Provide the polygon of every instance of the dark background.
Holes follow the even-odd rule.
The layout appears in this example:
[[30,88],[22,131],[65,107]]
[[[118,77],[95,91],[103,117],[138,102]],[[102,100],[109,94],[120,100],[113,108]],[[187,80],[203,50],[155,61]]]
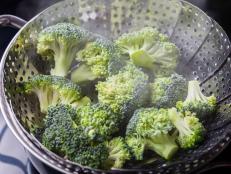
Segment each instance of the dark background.
[[[16,15],[26,20],[28,20],[47,7],[52,4],[60,0],[1,0],[0,5],[0,14],[11,14]],[[221,25],[231,39],[231,0],[188,0],[188,1],[202,9],[204,11]],[[218,157],[211,163],[206,167],[212,167],[216,164],[221,163],[222,165],[226,165],[226,167],[216,169],[211,170],[213,171],[206,172],[206,174],[218,173],[223,174],[231,174],[231,169],[228,163],[229,161],[231,164],[231,147],[229,147]],[[18,31],[10,28],[0,28],[0,55],[2,54],[5,48],[10,40],[14,35]]]

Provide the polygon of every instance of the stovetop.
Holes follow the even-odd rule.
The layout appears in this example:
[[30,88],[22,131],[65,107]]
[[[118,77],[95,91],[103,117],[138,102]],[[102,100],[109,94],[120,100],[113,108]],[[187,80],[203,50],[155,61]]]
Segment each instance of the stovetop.
[[[27,154],[22,146],[16,139],[7,127],[7,126],[0,112],[0,174],[39,174],[29,160]],[[8,1],[2,0],[0,8],[0,14],[6,13],[15,14],[20,16],[27,20],[32,17],[40,11],[48,6],[53,3],[60,0],[6,0]],[[231,1],[225,0],[187,0],[190,2],[198,6],[202,9],[221,24],[222,26],[231,39],[231,21],[229,18],[231,15]],[[231,153],[231,145],[226,149],[220,155],[201,170],[194,173],[195,174],[203,173],[204,174],[214,174],[218,173],[225,174],[230,174],[231,172]],[[15,34],[17,32],[15,29],[7,28],[0,28],[0,57],[10,40]],[[206,172],[207,169],[212,169]]]

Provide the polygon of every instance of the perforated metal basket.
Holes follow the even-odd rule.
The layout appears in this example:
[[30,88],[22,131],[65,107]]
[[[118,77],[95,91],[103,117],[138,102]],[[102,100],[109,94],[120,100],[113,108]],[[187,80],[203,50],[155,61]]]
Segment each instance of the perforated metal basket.
[[[218,24],[199,9],[185,1],[169,0],[82,0],[68,0],[55,4],[35,17],[23,27],[11,42],[5,52],[1,62],[0,87],[1,94],[0,101],[1,109],[8,125],[15,135],[29,152],[35,157],[44,163],[59,171],[67,173],[151,173],[165,174],[168,173],[187,173],[200,167],[211,160],[216,156],[229,144],[231,128],[230,119],[231,79],[231,60],[228,56],[231,50],[230,46],[230,42],[226,34]],[[204,93],[209,95],[214,94],[218,99],[220,108],[217,114],[211,122],[207,122],[205,126],[208,130],[206,140],[197,148],[193,150],[183,151],[179,152],[174,160],[168,162],[161,160],[156,161],[140,169],[126,169],[107,171],[96,170],[85,167],[62,158],[55,154],[49,151],[31,134],[27,130],[39,124],[43,117],[39,112],[38,102],[36,98],[25,96],[17,92],[17,82],[26,81],[33,75],[39,73],[47,73],[49,66],[45,62],[41,61],[36,53],[36,38],[39,32],[45,27],[62,21],[67,21],[81,26],[93,32],[95,32],[112,39],[115,38],[122,33],[136,30],[146,26],[155,27],[170,37],[171,41],[175,43],[179,48],[181,53],[181,61],[177,70],[180,73],[185,75],[188,79],[196,79],[200,81]]]

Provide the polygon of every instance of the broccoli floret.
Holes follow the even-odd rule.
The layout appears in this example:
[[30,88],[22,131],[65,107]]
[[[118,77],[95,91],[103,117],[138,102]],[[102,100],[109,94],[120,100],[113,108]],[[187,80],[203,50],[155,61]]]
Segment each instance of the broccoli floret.
[[51,76],[43,75],[34,75],[27,83],[26,81],[24,87],[26,88],[24,89],[26,93],[35,93],[39,100],[40,105],[40,109],[42,113],[46,113],[49,105],[54,105],[58,103],[58,96],[57,91],[53,91],[52,85],[53,83],[52,77]]
[[179,143],[181,148],[186,148],[184,149],[196,147],[197,143],[198,143],[203,140],[204,131],[205,131],[204,127],[203,126],[199,121],[199,120],[195,115],[194,113],[186,112],[186,114],[184,115],[176,110],[176,108],[173,108],[168,111],[169,118],[176,128],[178,130],[179,134],[178,139],[177,137],[178,143]]
[[145,105],[148,99],[149,92],[148,77],[148,76],[134,66],[129,64],[122,70],[117,74],[112,76],[108,77],[106,81],[102,82],[99,82],[96,86],[97,91],[98,89],[98,96],[99,102],[110,106],[114,112],[122,114],[122,115],[131,113],[137,108],[139,108]]
[[142,142],[142,138],[138,137],[126,137],[126,142],[131,152],[132,156],[135,160],[143,160],[143,156],[145,148],[145,145],[143,141]]
[[108,149],[104,142],[100,144],[92,146],[88,146],[80,148],[76,154],[74,160],[76,162],[84,166],[86,166],[94,168],[102,168],[102,167],[107,159],[109,155]]
[[107,142],[106,141],[106,145],[108,149],[109,155],[106,161],[105,160],[104,168],[108,169],[111,168],[122,168],[124,164],[126,161],[131,159],[131,155],[128,147],[123,137],[117,137]]
[[124,34],[116,40],[116,44],[120,49],[123,54],[128,54],[135,65],[150,69],[153,69],[155,76],[169,75],[174,72],[178,62],[179,56],[179,52],[177,46],[172,43],[170,43],[169,39],[164,35],[160,33],[155,29],[150,27],[146,27],[138,31],[133,32]]
[[129,137],[138,137],[142,138],[142,142],[144,143],[145,149],[148,149],[153,151],[160,155],[162,157],[166,159],[171,159],[178,149],[178,147],[176,143],[176,135],[170,133],[173,129],[173,125],[169,119],[168,116],[168,110],[166,109],[146,108],[142,108],[140,109],[135,111],[127,126],[126,135]]
[[79,67],[75,70],[73,72],[71,76],[72,81],[79,83],[90,81],[97,79],[102,79],[106,78],[113,69],[109,69],[109,63],[111,66],[112,62],[115,66],[116,64],[120,65],[119,61],[117,61],[119,55],[117,54],[116,49],[112,42],[103,38],[98,38],[93,42],[89,42],[84,49],[79,51],[77,54],[77,58],[76,60],[80,62],[80,63]]
[[188,92],[186,100],[182,102],[182,101],[177,102],[177,109],[184,112],[186,111],[190,111],[197,114],[195,115],[202,120],[206,118],[209,115],[213,114],[216,110],[216,105],[217,107],[216,101],[216,97],[212,95],[213,96],[206,97],[201,91],[198,81],[189,81],[188,84]]
[[58,23],[58,24],[50,26],[46,28],[41,31],[38,37],[37,52],[45,59],[54,61],[54,67],[55,68],[51,69],[51,75],[63,76],[67,75],[70,68],[71,64],[75,57],[77,52],[80,50],[87,41],[91,40],[91,37],[89,32],[73,24],[69,23]]
[[49,107],[47,115],[44,121],[45,125],[45,130],[42,137],[42,144],[44,145],[50,150],[62,156],[68,156],[68,158],[72,158],[72,156],[76,151],[77,147],[85,145],[88,141],[88,138],[86,134],[84,134],[84,129],[80,127],[78,127],[76,123],[72,120],[76,117],[76,113],[74,109],[69,106],[61,105],[56,105],[58,106],[53,106]]
[[175,74],[173,74],[169,77],[164,77],[155,79],[154,83],[152,83],[150,84],[151,92],[151,104],[156,107],[160,108],[164,108],[175,107],[177,101],[182,100],[186,97],[187,93],[187,82],[185,78],[181,75]]
[[42,144],[46,146],[50,150],[58,154],[71,160],[79,163],[82,165],[96,168],[100,168],[103,162],[109,157],[108,148],[105,143],[101,143],[92,139],[91,131],[85,127],[80,124],[80,118],[78,121],[76,115],[76,110],[71,107],[72,106],[66,105],[57,105],[49,107],[47,115],[44,121],[45,123],[45,130],[42,136]]
[[91,100],[87,97],[85,96],[84,98],[82,95],[82,91],[80,87],[81,86],[79,86],[68,79],[66,79],[62,77],[57,76],[53,76],[53,86],[54,90],[57,90],[59,95],[59,99],[60,103],[67,105],[72,105],[73,107],[82,106],[80,105],[85,105],[91,102]]
[[119,127],[119,123],[121,116],[118,114],[113,113],[111,109],[108,106],[97,103],[97,104],[83,106],[77,108],[77,116],[78,120],[80,117],[80,124],[85,127],[89,129],[91,131],[92,135],[96,135],[94,136],[100,135],[100,137],[105,137],[105,139],[106,139],[110,138],[112,134],[118,132]]
[[37,96],[39,100],[40,105],[40,109],[42,113],[46,113],[47,111],[48,106],[53,105],[55,105],[59,103],[72,105],[76,106],[89,103],[91,101],[86,97],[82,96],[80,87],[69,80],[62,77],[56,76],[47,75],[43,75],[39,74],[41,75],[36,75],[31,78],[28,82],[25,82],[24,87],[26,89],[24,89],[26,93],[35,93]]

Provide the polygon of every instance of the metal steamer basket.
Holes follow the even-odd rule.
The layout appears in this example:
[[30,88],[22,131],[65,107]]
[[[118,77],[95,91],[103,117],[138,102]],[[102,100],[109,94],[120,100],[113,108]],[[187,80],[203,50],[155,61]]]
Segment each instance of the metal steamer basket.
[[[63,173],[150,173],[166,174],[169,173],[188,173],[197,169],[209,162],[223,150],[230,143],[231,131],[230,117],[231,107],[230,103],[231,97],[231,59],[228,57],[231,51],[230,42],[226,34],[220,26],[212,19],[199,9],[188,2],[173,0],[83,0],[65,0],[50,7],[35,17],[23,26],[8,46],[1,60],[0,84],[0,104],[1,110],[8,125],[12,131],[32,157],[52,168]],[[47,63],[42,61],[36,53],[36,38],[38,34],[43,28],[59,22],[65,21],[79,25],[91,31],[112,39],[125,32],[134,31],[146,26],[154,27],[169,36],[172,42],[176,44],[180,50],[181,54],[181,60],[177,70],[180,74],[184,74],[188,80],[195,79],[200,80],[203,93],[209,95],[213,94],[217,97],[219,105],[219,111],[210,122],[206,121],[207,136],[204,142],[196,149],[184,151],[180,151],[172,161],[159,160],[140,168],[133,168],[104,171],[85,167],[60,157],[45,148],[28,130],[37,126],[43,118],[39,111],[38,100],[34,97],[29,97],[17,92],[18,82],[26,81],[33,75],[39,73],[47,73],[50,67]],[[12,25],[18,27],[24,24],[24,21],[12,16],[0,16],[0,25]]]

